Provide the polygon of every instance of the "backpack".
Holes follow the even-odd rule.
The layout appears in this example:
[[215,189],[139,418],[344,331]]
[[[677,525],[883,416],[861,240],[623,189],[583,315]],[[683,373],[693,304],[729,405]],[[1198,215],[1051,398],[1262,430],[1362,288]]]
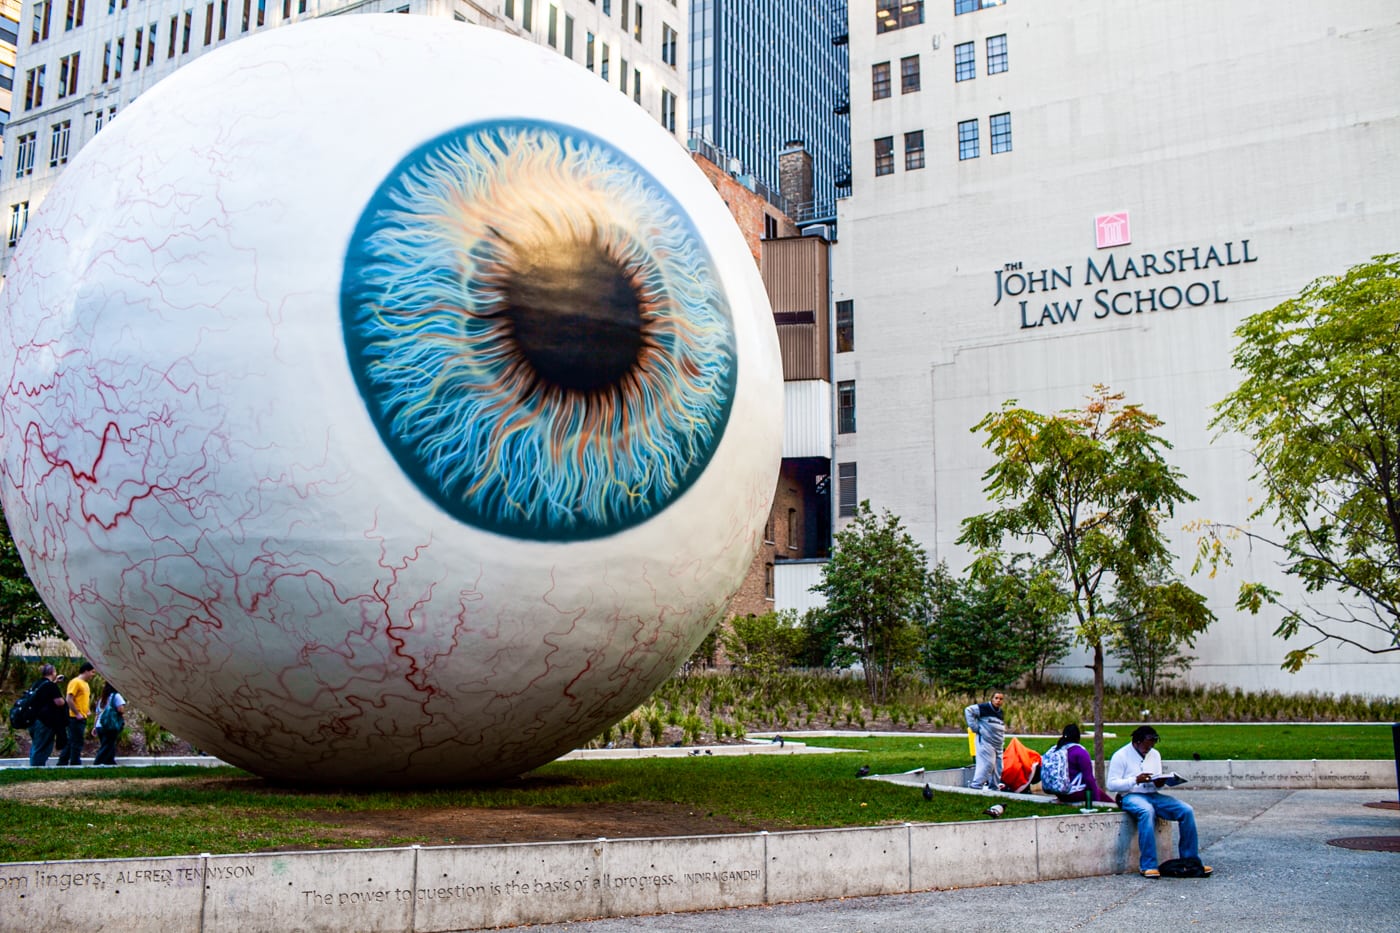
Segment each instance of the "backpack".
[[1041,786],[1045,792],[1055,794],[1070,794],[1070,779],[1068,765],[1068,743],[1064,746],[1050,749],[1043,754],[1041,761]]
[[97,729],[106,731],[119,732],[124,728],[124,719],[118,710],[115,702],[108,702],[103,708],[96,724]]
[[1208,877],[1208,873],[1199,858],[1174,858],[1159,864],[1158,868],[1162,877],[1194,878],[1199,877]]
[[19,729],[26,729],[33,726],[38,717],[38,710],[35,701],[39,687],[46,681],[42,679],[32,686],[14,702],[9,714],[9,720],[12,727]]

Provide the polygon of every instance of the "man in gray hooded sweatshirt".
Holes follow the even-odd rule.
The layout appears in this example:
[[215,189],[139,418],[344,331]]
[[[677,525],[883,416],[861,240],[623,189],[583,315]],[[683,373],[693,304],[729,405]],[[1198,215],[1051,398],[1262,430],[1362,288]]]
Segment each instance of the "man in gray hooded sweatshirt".
[[1004,722],[1002,716],[1004,693],[996,692],[990,701],[966,706],[965,715],[967,727],[976,734],[976,766],[970,786],[974,788],[987,787],[991,789],[1000,789],[1003,763]]

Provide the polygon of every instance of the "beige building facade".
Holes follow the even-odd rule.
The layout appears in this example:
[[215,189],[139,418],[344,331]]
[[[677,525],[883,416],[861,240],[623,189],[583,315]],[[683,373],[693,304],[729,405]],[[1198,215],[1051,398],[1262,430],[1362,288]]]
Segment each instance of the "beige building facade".
[[[11,119],[4,131],[4,160],[0,167],[0,207],[7,215],[7,235],[0,243],[0,273],[6,268],[31,216],[74,155],[143,91],[187,63],[217,47],[266,30],[318,17],[356,13],[388,13],[422,15],[497,28],[554,49],[642,106],[682,142],[685,132],[688,5],[674,0],[240,0],[24,0],[19,12],[18,54]],[[424,88],[412,91],[423,94],[494,93],[494,89]],[[375,114],[364,114],[364,131],[374,132]]]
[[[1028,0],[944,0],[895,4],[850,4],[853,190],[839,208],[840,238],[833,251],[833,299],[852,336],[835,351],[837,522],[862,498],[898,514],[932,557],[960,572],[971,556],[955,543],[965,519],[988,508],[982,477],[992,460],[970,428],[1009,399],[1045,412],[1076,407],[1100,383],[1165,419],[1164,434],[1196,500],[1176,514],[1172,539],[1183,572],[1193,557],[1197,537],[1183,526],[1198,518],[1268,529],[1249,518],[1259,500],[1248,443],[1211,430],[1212,407],[1238,384],[1230,363],[1234,330],[1245,318],[1287,299],[1317,276],[1336,273],[1400,245],[1400,8],[1383,0],[1331,3],[1300,0],[1039,3]],[[1215,578],[1193,577],[1219,619],[1197,645],[1191,681],[1283,690],[1396,694],[1400,657],[1329,648],[1299,675],[1279,671],[1286,644],[1272,636],[1278,612],[1252,617],[1233,609],[1239,582],[1259,579],[1282,590],[1290,603],[1317,602],[1280,573],[1276,554],[1241,544],[1232,567]],[[1072,656],[1060,674],[1083,677],[1082,656]]]

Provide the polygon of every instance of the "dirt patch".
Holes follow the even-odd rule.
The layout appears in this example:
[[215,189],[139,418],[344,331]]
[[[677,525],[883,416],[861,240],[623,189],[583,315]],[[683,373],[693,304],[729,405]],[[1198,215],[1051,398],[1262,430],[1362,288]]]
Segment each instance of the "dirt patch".
[[690,809],[682,805],[648,802],[529,808],[455,808],[342,812],[310,811],[297,816],[342,829],[351,837],[373,843],[441,845],[490,844],[666,836],[719,834],[750,832],[765,828]]

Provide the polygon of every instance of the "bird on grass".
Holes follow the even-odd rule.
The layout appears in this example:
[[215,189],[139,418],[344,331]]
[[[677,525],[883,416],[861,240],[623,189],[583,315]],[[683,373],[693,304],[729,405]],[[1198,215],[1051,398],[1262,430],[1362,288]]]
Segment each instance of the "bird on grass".
[[932,800],[934,796],[933,790],[930,784],[926,783],[923,787],[922,793],[924,800]]
[[862,765],[857,772],[857,777],[867,777],[871,772],[871,768],[867,765]]

